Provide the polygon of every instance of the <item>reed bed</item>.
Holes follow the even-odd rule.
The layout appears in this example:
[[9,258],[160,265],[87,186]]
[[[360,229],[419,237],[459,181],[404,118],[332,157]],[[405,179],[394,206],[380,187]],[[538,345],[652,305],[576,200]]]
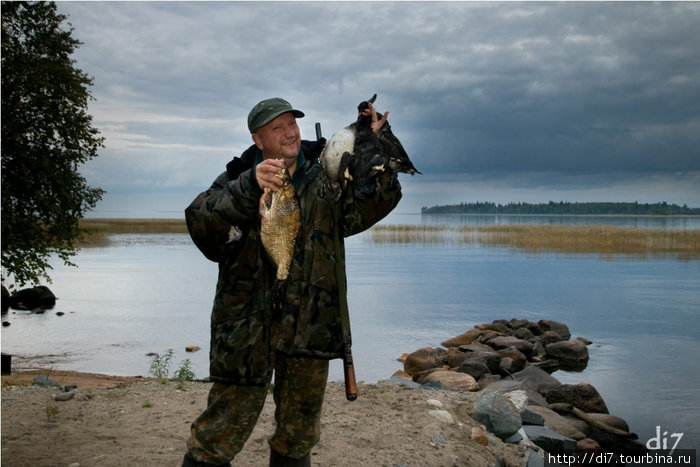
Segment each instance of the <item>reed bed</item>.
[[370,232],[370,239],[375,242],[384,243],[421,243],[425,244],[441,242],[477,243],[486,246],[512,248],[534,253],[548,252],[570,254],[596,254],[604,256],[622,255],[636,257],[671,257],[685,260],[700,259],[700,230],[665,230],[630,228],[596,225],[584,226],[536,225],[469,226],[455,227],[448,226],[398,225],[383,225],[374,227]]
[[441,243],[447,240],[451,233],[449,228],[444,225],[377,225],[370,230],[370,236],[373,241],[379,243]]
[[[688,260],[700,259],[700,230],[676,230],[648,229],[595,225],[583,226],[523,224],[519,225],[471,226],[428,225],[398,225],[377,225],[369,231],[368,239],[377,243],[412,244],[462,243],[480,244],[484,246],[512,248],[534,253],[547,252],[569,254],[596,254],[608,257],[619,255],[642,258],[667,257]],[[83,219],[80,224],[86,233],[80,243],[80,247],[108,246],[110,242],[109,236],[117,234],[175,234],[188,233],[184,219]]]
[[187,227],[184,219],[142,219],[117,218],[113,219],[81,219],[80,226],[85,232],[80,242],[80,247],[92,247],[107,246],[111,243],[109,237],[116,234],[174,234],[187,233]]

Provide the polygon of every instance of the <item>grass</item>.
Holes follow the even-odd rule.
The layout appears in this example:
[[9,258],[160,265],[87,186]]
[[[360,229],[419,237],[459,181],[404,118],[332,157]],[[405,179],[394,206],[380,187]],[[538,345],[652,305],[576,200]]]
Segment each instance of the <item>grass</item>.
[[117,218],[113,219],[85,219],[81,220],[80,225],[86,232],[80,243],[80,247],[96,247],[109,246],[110,243],[109,236],[117,234],[179,234],[188,232],[184,219],[142,219]]
[[623,255],[637,257],[669,257],[686,260],[700,259],[700,230],[669,230],[645,229],[595,225],[585,226],[533,225],[469,226],[454,227],[446,226],[383,225],[374,227],[370,232],[371,241],[382,243],[423,243],[448,242],[471,243],[495,247],[507,247],[534,253],[549,252],[569,254],[596,254],[604,256]]
[[[597,254],[603,256],[623,255],[642,258],[657,257],[668,257],[686,260],[700,259],[700,230],[671,230],[632,228],[596,225],[573,226],[561,225],[519,224],[515,225],[473,226],[423,225],[378,225],[369,230],[369,240],[379,243],[414,243],[431,244],[449,242],[478,244],[489,247],[507,247],[535,253],[548,252],[570,254]],[[184,219],[85,219],[80,224],[88,232],[80,247],[109,246],[109,236],[116,234],[173,234],[188,233]]]

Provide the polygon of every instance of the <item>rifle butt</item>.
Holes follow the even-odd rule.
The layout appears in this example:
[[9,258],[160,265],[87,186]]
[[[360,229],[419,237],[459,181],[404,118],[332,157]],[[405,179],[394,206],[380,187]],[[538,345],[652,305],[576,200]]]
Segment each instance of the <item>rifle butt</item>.
[[348,401],[352,401],[356,400],[358,395],[358,391],[353,361],[351,351],[349,347],[346,347],[345,351],[344,364],[344,374],[345,384],[346,398]]

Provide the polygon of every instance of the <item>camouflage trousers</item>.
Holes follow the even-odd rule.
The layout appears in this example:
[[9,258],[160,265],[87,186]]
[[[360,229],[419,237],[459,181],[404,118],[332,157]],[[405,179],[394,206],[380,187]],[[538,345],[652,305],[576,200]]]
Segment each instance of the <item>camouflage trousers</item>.
[[[276,407],[275,413],[276,431],[269,439],[270,447],[284,456],[298,458],[305,456],[320,439],[321,412],[328,374],[329,361],[325,360],[292,357],[278,352],[274,357],[274,383],[273,394]],[[209,394],[207,408],[192,424],[187,446],[191,455],[198,461],[216,464],[227,464],[240,452],[253,430],[264,405],[270,382],[264,387],[231,385],[214,382]]]

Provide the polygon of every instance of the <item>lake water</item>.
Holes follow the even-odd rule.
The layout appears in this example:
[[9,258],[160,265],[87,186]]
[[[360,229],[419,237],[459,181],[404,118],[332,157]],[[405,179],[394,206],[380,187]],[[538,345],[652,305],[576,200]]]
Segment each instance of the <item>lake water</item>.
[[[594,255],[533,254],[472,244],[375,244],[365,234],[347,239],[347,267],[357,380],[372,382],[388,378],[401,367],[395,358],[424,346],[434,346],[480,323],[512,318],[551,319],[567,323],[573,335],[591,339],[589,367],[582,373],[556,372],[555,376],[564,383],[591,382],[603,396],[611,412],[626,419],[643,441],[655,435],[656,426],[670,433],[684,433],[678,448],[698,448],[700,442],[700,261],[650,260],[599,257]],[[216,282],[217,266],[205,259],[184,235],[119,235],[112,247],[83,250],[74,260],[80,268],[65,267],[56,261],[50,286],[59,298],[56,308],[43,314],[12,311],[3,318],[12,325],[2,329],[2,351],[14,354],[14,364],[124,375],[147,375],[151,359],[145,354],[174,348],[173,370],[188,357],[198,378],[207,376],[210,310]],[[392,216],[384,223],[488,223],[549,222],[548,218],[519,220],[512,216],[441,217],[419,216]],[[651,228],[700,228],[699,218],[618,218],[618,224]],[[342,368],[336,360],[331,367],[331,380],[342,380]],[[596,218],[576,218],[578,223],[602,223]],[[200,345],[200,352],[185,353],[186,345]]]

